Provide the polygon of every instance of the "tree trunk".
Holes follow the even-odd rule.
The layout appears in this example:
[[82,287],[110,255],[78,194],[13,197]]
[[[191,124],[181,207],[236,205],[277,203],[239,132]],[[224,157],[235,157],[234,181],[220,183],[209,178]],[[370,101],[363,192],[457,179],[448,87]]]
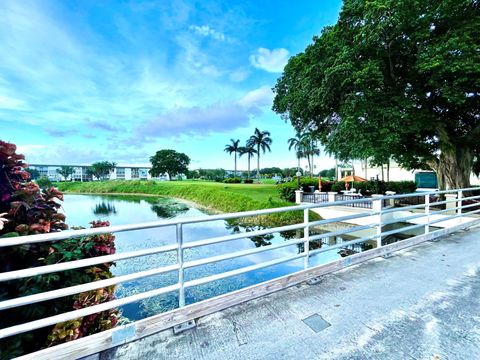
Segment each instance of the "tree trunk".
[[247,154],[248,162],[248,173],[247,178],[250,179],[250,158],[251,158],[250,154]]
[[260,182],[260,172],[259,174],[260,166],[260,145],[258,145],[257,148],[257,181]]
[[470,178],[473,159],[471,149],[467,147],[456,146],[454,149],[446,150],[442,151],[437,162],[429,165],[436,171],[438,184],[440,190],[445,190],[466,188],[470,187]]
[[237,171],[237,152],[235,152],[234,161],[234,177],[236,177]]
[[387,182],[391,181],[390,180],[389,176],[390,168],[390,160],[389,158],[387,165]]
[[384,167],[382,163],[381,168],[381,179],[383,183],[384,180]]

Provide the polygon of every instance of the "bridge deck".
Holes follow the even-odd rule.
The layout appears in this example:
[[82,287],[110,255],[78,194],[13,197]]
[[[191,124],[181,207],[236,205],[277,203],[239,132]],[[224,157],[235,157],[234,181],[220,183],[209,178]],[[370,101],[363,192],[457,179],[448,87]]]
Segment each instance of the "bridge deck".
[[[323,277],[322,281],[315,285],[302,284],[225,310],[198,320],[197,328],[177,335],[168,330],[102,353],[100,359],[313,359],[480,359],[480,227],[441,239],[433,244],[428,242],[400,252],[387,259],[376,259]],[[302,320],[314,314],[319,315],[331,325],[317,333]]]

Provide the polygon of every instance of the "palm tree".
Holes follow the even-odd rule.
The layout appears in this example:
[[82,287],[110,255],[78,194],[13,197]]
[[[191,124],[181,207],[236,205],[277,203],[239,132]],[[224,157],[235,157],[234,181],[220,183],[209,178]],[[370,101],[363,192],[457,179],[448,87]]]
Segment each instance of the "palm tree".
[[313,176],[314,161],[313,160],[315,155],[320,155],[320,151],[317,144],[316,134],[312,131],[306,131],[302,136],[303,151],[304,155],[307,159],[310,172],[310,175]]
[[241,140],[237,140],[231,139],[230,138],[231,144],[226,144],[225,147],[224,151],[230,154],[234,153],[234,175],[236,178],[237,166],[237,152],[239,152],[240,146],[239,147],[240,141]]
[[256,147],[257,155],[257,178],[259,181],[260,161],[260,150],[262,150],[264,154],[266,150],[271,151],[270,146],[272,142],[271,135],[269,131],[261,131],[256,127],[254,133],[247,141],[247,146]]
[[250,161],[251,159],[257,152],[253,146],[246,146],[244,147],[240,147],[239,150],[239,156],[247,155],[248,163],[248,173],[247,178],[250,179]]
[[302,136],[301,134],[297,132],[296,136],[292,138],[288,139],[289,148],[289,152],[293,147],[296,152],[297,160],[298,160],[297,167],[297,172],[301,171],[300,170],[300,161],[303,156],[304,158],[304,151],[303,153],[304,148],[302,140]]

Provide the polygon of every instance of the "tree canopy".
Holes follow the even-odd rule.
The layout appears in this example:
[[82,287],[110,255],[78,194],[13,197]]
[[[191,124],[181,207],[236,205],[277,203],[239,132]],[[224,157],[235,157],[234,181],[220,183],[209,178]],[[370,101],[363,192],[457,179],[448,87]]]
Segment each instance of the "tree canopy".
[[187,173],[190,162],[190,158],[186,154],[177,152],[174,150],[167,149],[163,150],[157,151],[155,155],[149,158],[152,164],[152,167],[149,172],[152,176],[156,177],[164,174],[168,174],[170,180],[175,176],[179,174],[183,174]]
[[113,171],[116,166],[116,162],[103,161],[99,161],[101,162],[96,162],[92,164],[88,170],[95,178],[100,179],[98,180],[104,179]]
[[479,172],[480,168],[480,105],[480,6],[477,0],[345,0],[337,24],[324,29],[303,52],[290,59],[276,85],[273,110],[289,120],[298,132],[313,130],[328,153],[334,154],[341,160],[369,158],[373,163],[382,164],[393,158],[404,168],[430,168],[436,171],[441,187],[455,188],[468,186],[471,171]]

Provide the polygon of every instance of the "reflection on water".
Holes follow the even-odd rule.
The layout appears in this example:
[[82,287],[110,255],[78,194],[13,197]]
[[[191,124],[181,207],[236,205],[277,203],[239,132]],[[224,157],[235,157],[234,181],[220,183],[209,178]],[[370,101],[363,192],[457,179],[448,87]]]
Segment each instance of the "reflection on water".
[[[108,220],[113,225],[130,224],[164,219],[206,216],[204,212],[176,199],[167,198],[132,196],[66,195],[63,209],[67,216],[67,222],[70,226],[74,225],[88,227],[91,221],[97,219]],[[291,273],[303,269],[303,258],[285,263],[202,285],[186,288],[186,304],[192,303]],[[184,262],[260,247],[279,244],[303,234],[303,230],[299,233],[294,231],[256,236],[184,250]],[[303,250],[303,243],[264,252],[190,268],[185,270],[185,280],[187,281],[297,254]],[[116,233],[116,247],[118,253],[155,247],[176,243],[176,231],[174,225],[158,228]],[[199,224],[184,224],[183,229],[183,242],[188,242],[222,236],[240,232],[249,232],[259,229],[251,226],[247,227],[225,221],[213,221]],[[118,261],[112,269],[114,275],[124,275],[173,264],[177,262],[177,255],[175,251]],[[123,314],[130,319],[138,319],[178,307],[178,293],[171,293],[123,307]],[[119,298],[174,284],[178,281],[177,271],[140,279],[118,285],[116,294]],[[310,265],[313,266],[339,259],[338,248],[310,257]],[[327,238],[310,244],[311,249],[327,247],[334,242],[343,241],[339,238]]]
[[111,203],[102,201],[99,203],[95,204],[95,206],[93,209],[93,214],[98,215],[109,215],[116,214],[116,209],[114,205]]

